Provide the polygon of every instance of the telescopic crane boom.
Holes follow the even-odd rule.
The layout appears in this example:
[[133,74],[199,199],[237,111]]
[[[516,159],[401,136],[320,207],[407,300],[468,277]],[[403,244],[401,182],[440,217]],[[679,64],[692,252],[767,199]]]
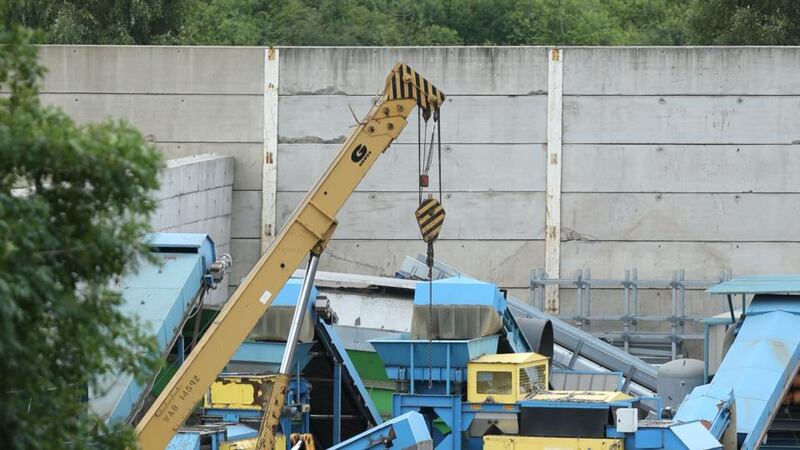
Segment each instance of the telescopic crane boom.
[[[393,68],[386,81],[383,92],[377,101],[343,146],[325,173],[300,204],[278,235],[236,290],[166,387],[148,410],[136,428],[140,445],[145,450],[163,450],[259,319],[271,305],[274,297],[286,283],[295,269],[308,254],[318,257],[327,245],[336,225],[336,215],[380,154],[386,150],[406,126],[408,117],[417,105],[426,121],[431,115],[437,115],[445,97],[443,93],[407,65],[398,62]],[[265,412],[265,420],[272,414],[278,414],[271,403]]]

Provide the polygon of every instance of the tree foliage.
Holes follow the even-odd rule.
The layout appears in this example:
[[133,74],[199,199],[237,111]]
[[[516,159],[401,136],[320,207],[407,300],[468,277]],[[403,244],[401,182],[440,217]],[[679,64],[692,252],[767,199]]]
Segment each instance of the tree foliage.
[[6,24],[18,23],[44,30],[44,41],[50,43],[99,44],[274,45],[638,45],[800,44],[800,2],[793,0],[393,0],[77,0],[9,0]]
[[116,367],[137,375],[149,373],[154,363],[154,346],[120,310],[121,296],[111,288],[116,280],[130,270],[142,251],[141,237],[148,228],[148,215],[155,207],[149,193],[156,188],[161,158],[136,130],[122,123],[107,123],[78,126],[62,111],[41,105],[37,93],[43,70],[36,61],[36,48],[29,45],[30,33],[19,29],[0,34],[0,90],[10,94],[0,99],[0,380],[0,449],[42,449],[123,448],[133,445],[133,432],[128,426],[109,427],[87,411],[87,388],[97,386],[98,377]]
[[688,25],[690,42],[696,44],[725,45],[800,45],[800,3],[795,0],[693,0]]
[[7,0],[6,11],[0,10],[4,15],[5,28],[9,30],[13,24],[41,30],[43,42],[54,44],[151,44],[166,43],[173,39],[171,33],[180,16],[189,3],[182,0]]
[[207,0],[187,3],[175,42],[183,44],[339,45],[552,45],[673,44],[680,39],[686,0],[397,0],[390,2],[371,0]]

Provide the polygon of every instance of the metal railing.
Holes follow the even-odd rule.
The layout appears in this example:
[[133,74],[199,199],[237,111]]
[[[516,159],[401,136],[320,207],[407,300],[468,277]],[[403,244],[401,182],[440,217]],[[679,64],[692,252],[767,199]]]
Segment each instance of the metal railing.
[[[686,315],[685,289],[704,289],[731,278],[730,272],[722,271],[718,279],[710,280],[696,280],[686,279],[684,269],[673,270],[671,279],[639,279],[637,269],[626,269],[622,279],[593,279],[589,267],[577,272],[574,278],[549,279],[543,269],[534,269],[531,275],[529,289],[529,300],[534,307],[544,311],[545,286],[551,285],[575,290],[575,314],[554,314],[560,319],[570,321],[580,328],[588,331],[592,321],[617,321],[621,323],[622,332],[612,332],[592,333],[598,337],[605,338],[613,337],[621,340],[624,351],[631,353],[631,346],[659,343],[669,341],[669,351],[670,359],[676,359],[678,355],[678,347],[684,339],[703,339],[703,334],[686,334],[686,322],[702,323],[703,316]],[[669,290],[671,298],[671,313],[667,315],[643,314],[639,313],[639,289],[658,290]],[[592,288],[620,289],[623,314],[592,314],[591,309]],[[670,332],[639,331],[639,322],[670,322]]]

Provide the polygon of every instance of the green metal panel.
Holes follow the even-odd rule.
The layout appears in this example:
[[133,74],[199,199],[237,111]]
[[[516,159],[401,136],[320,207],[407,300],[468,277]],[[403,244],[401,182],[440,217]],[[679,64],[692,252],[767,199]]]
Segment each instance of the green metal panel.
[[383,363],[377,353],[357,350],[347,350],[348,354],[356,367],[359,374],[364,380],[383,381],[389,382],[391,381],[388,377]]
[[382,361],[378,355],[374,352],[355,350],[348,350],[347,352],[356,368],[371,397],[381,416],[385,418],[392,418],[392,396],[395,392],[394,387],[394,382],[388,378]]

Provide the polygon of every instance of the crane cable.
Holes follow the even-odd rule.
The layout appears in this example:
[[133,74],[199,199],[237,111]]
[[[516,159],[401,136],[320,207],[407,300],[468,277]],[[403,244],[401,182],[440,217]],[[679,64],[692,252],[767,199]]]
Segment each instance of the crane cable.
[[[421,127],[420,112],[418,109],[418,160],[419,182],[419,206],[415,214],[418,222],[423,239],[427,244],[426,264],[428,268],[428,315],[427,326],[428,348],[428,388],[432,388],[432,377],[433,365],[432,361],[433,313],[433,291],[432,287],[433,277],[434,251],[433,243],[438,237],[445,216],[445,212],[442,203],[442,171],[441,148],[441,128],[440,113],[437,109],[433,115],[434,121],[430,144],[427,143],[427,120],[425,120],[425,130],[423,134]],[[438,201],[430,194],[423,200],[423,189],[429,186],[429,172],[433,159],[434,141],[436,141],[438,157]]]

